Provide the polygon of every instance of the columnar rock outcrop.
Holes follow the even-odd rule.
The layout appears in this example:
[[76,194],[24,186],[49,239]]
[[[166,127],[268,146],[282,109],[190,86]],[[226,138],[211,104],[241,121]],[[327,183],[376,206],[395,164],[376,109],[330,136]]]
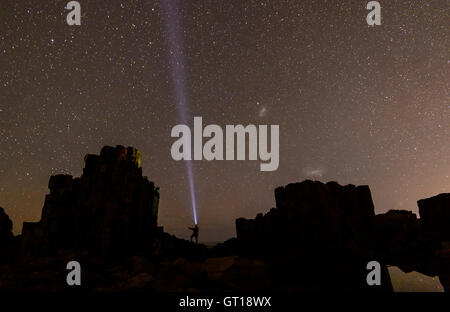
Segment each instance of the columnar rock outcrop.
[[[305,290],[310,285],[316,284],[318,289],[362,289],[366,288],[367,263],[373,260],[381,262],[383,260],[376,257],[373,233],[374,208],[369,187],[352,185],[342,186],[334,182],[324,183],[308,180],[300,183],[290,184],[285,187],[280,187],[275,190],[276,207],[271,210],[265,215],[260,214],[253,220],[240,219],[236,220],[237,241],[241,253],[257,256],[267,257],[278,263],[276,271],[278,276],[298,276],[299,284],[305,283]],[[391,290],[391,283],[384,264],[382,267],[383,285],[377,289]],[[289,268],[289,272],[283,272],[283,268]]]
[[381,255],[385,258],[388,264],[398,266],[404,271],[408,272],[414,270],[430,276],[438,276],[442,285],[447,292],[450,288],[450,194],[441,194],[427,199],[418,200],[420,219],[417,219],[416,215],[409,211],[397,210],[392,210],[384,214],[377,215],[375,218],[375,234],[377,238],[377,253]]
[[34,223],[24,222],[22,234],[22,252],[26,255],[44,255],[65,249],[79,250],[102,254],[133,252],[142,249],[148,248],[151,242],[153,234],[157,228],[157,220],[159,197],[158,188],[146,178],[142,176],[141,159],[140,153],[136,148],[119,146],[114,147],[104,146],[101,151],[100,155],[86,155],[85,160],[85,166],[81,178],[74,178],[68,175],[57,175],[50,178],[49,184],[50,194],[46,195],[41,221]]
[[420,222],[416,215],[410,211],[402,210],[391,210],[386,213],[375,215],[375,226],[374,231],[376,238],[377,251],[389,264],[398,266],[404,271],[408,272],[419,267],[424,268],[426,264],[427,257],[422,256],[431,254],[431,248],[426,242]]
[[433,252],[432,263],[431,267],[425,269],[433,275],[438,275],[443,286],[446,291],[450,291],[450,193],[445,193],[430,198],[424,199],[418,201],[419,211],[423,230],[429,246],[432,246]]
[[[79,179],[68,175],[51,176],[49,183],[50,193],[46,196],[41,221],[34,223],[24,223],[22,234],[13,238],[11,221],[0,207],[0,263],[5,270],[0,270],[0,290],[23,289],[62,289],[66,286],[63,266],[75,256],[81,259],[88,275],[90,289],[131,289],[144,288],[159,291],[198,289],[213,291],[229,290],[322,291],[374,290],[391,291],[392,287],[386,265],[395,265],[406,271],[414,270],[432,276],[438,275],[445,290],[450,290],[449,193],[419,201],[420,219],[410,211],[394,210],[375,216],[369,186],[340,185],[335,182],[304,181],[277,188],[275,192],[276,207],[252,220],[240,218],[236,222],[237,237],[217,246],[211,250],[164,233],[157,225],[159,189],[142,174],[140,152],[134,148],[106,147],[102,149],[100,155],[86,155],[83,175]],[[366,278],[369,271],[367,266],[372,260],[381,263],[381,286],[368,286]],[[118,259],[109,255],[125,256]]]
[[419,210],[422,226],[423,224],[423,230],[430,235],[434,235],[436,239],[443,241],[450,241],[450,193],[444,193],[430,198],[419,200],[418,203]]
[[0,264],[8,260],[9,260],[13,243],[12,222],[4,211],[4,209],[0,207]]
[[[326,244],[334,248],[339,248],[350,244],[354,247],[364,248],[370,238],[374,213],[374,209],[369,188],[365,186],[356,187],[352,185],[341,186],[335,182],[324,183],[308,180],[300,183],[290,184],[285,187],[280,187],[275,190],[276,208],[271,209],[266,215],[259,214],[254,220],[241,219],[236,220],[237,237],[244,250],[258,252],[264,250],[277,253],[286,247],[288,249],[294,239],[305,246],[313,247],[319,244]],[[276,249],[265,248],[268,244]],[[283,242],[287,242],[288,246],[283,246]]]

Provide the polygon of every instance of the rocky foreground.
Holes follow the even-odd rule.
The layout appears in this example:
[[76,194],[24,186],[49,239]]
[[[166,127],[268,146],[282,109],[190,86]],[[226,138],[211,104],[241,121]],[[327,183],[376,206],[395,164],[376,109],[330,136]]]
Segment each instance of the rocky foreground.
[[[12,233],[12,222],[0,207],[0,291],[68,291],[66,264],[74,259],[82,264],[82,284],[78,289],[86,291],[149,291],[153,292],[196,291],[218,292],[227,291],[356,291],[393,291],[386,265],[396,265],[406,272],[414,270],[432,276],[438,276],[446,291],[450,290],[450,193],[418,201],[420,218],[408,211],[390,211],[385,214],[375,215],[369,186],[340,185],[335,182],[306,181],[277,188],[275,192],[276,207],[252,220],[236,219],[237,236],[211,249],[179,239],[164,232],[157,224],[159,193],[153,182],[142,176],[141,157],[138,149],[118,147],[103,147],[100,155],[87,155],[82,177],[76,178],[66,175],[51,176],[49,184],[50,193],[46,196],[41,221],[34,223],[24,223],[22,234],[14,237]],[[367,271],[366,266],[369,261],[377,261],[381,264],[382,282],[380,286],[368,286],[366,281]]]

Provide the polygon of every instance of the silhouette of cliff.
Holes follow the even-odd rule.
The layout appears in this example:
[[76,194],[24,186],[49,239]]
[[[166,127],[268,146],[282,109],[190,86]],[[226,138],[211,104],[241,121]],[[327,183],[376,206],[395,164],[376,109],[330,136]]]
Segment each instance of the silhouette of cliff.
[[4,209],[0,207],[0,264],[9,261],[11,258],[12,249],[13,243],[12,222],[4,211]]
[[416,271],[431,276],[438,276],[442,285],[446,291],[450,291],[450,239],[449,235],[450,221],[450,194],[441,194],[434,197],[423,199],[418,201],[420,220],[411,211],[397,210],[392,210],[384,214],[377,215],[375,218],[375,234],[377,238],[377,252],[388,264],[397,266],[405,272]]
[[445,193],[447,194],[442,194],[426,199],[419,200],[418,203],[419,211],[424,231],[430,235],[434,235],[436,240],[446,241],[450,241],[450,193]]
[[[386,265],[395,265],[407,272],[413,270],[432,276],[438,275],[445,289],[450,290],[450,242],[449,231],[450,193],[418,201],[420,219],[410,211],[392,210],[384,214],[375,215],[369,186],[340,185],[335,182],[304,181],[275,189],[276,207],[264,214],[258,214],[255,219],[236,219],[236,237],[211,249],[172,236],[157,225],[159,189],[142,174],[140,152],[132,147],[105,147],[99,155],[87,155],[82,176],[77,178],[67,175],[51,176],[49,183],[50,193],[46,196],[40,222],[24,222],[22,234],[13,238],[11,220],[0,207],[0,290],[30,290],[47,291],[67,289],[64,268],[68,261],[76,260],[82,262],[84,289],[97,291],[146,290],[157,292],[166,291],[274,291],[350,290],[393,291]],[[381,286],[367,286],[367,263],[371,261],[379,261],[382,275]]]
[[308,180],[303,182],[280,187],[275,190],[276,207],[264,215],[259,214],[254,220],[236,219],[237,241],[239,252],[247,255],[267,258],[276,263],[274,275],[280,278],[282,282],[295,276],[300,286],[304,282],[303,288],[335,290],[369,289],[365,277],[368,273],[366,266],[372,259],[382,263],[382,286],[371,288],[390,291],[392,288],[387,269],[382,259],[376,256],[373,232],[374,208],[369,187],[352,185],[342,186],[334,182],[324,183]]
[[232,250],[236,253],[258,258],[269,259],[275,263],[274,275],[279,277],[283,283],[290,279],[297,277],[300,284],[306,281],[309,286],[317,284],[317,289],[366,289],[367,285],[361,277],[367,274],[366,264],[374,259],[383,265],[382,286],[379,290],[391,290],[390,279],[386,269],[386,265],[396,265],[406,272],[415,271],[431,276],[438,276],[446,292],[450,289],[450,241],[449,237],[450,221],[450,194],[441,194],[431,198],[418,201],[420,220],[413,212],[402,210],[392,210],[384,214],[375,215],[369,187],[349,185],[341,186],[335,182],[324,183],[308,180],[303,182],[280,187],[275,190],[276,207],[264,215],[259,213],[255,219],[250,220],[242,218],[236,220],[237,238],[224,243],[217,247],[219,253]]
[[48,255],[60,250],[86,250],[92,253],[106,254],[115,253],[126,253],[146,248],[151,242],[152,237],[157,229],[157,218],[159,198],[158,188],[146,178],[142,176],[141,159],[140,151],[131,147],[126,148],[122,146],[112,147],[106,146],[101,149],[100,155],[86,155],[85,160],[85,166],[81,178],[74,178],[69,175],[57,175],[50,178],[49,184],[50,194],[46,195],[41,221],[34,223],[24,222],[22,234],[22,251],[24,255]]

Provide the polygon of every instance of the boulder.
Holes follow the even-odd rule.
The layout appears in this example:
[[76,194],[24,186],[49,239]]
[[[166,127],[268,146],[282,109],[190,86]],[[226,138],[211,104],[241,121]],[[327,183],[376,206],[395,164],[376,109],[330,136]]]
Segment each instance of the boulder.
[[196,262],[192,262],[186,259],[187,258],[180,257],[174,261],[170,264],[170,268],[174,270],[177,274],[178,273],[182,274],[186,276],[190,279],[194,279],[198,278],[202,267],[201,263]]
[[155,280],[153,276],[145,272],[143,272],[134,276],[127,281],[123,287],[122,290],[128,290],[126,291],[132,290],[141,289],[147,286],[152,282]]
[[225,271],[230,268],[234,265],[238,258],[237,256],[232,256],[228,257],[224,257],[212,258],[207,259],[203,265],[202,264],[201,270],[207,274],[207,278],[210,280],[216,280],[216,281],[221,279]]

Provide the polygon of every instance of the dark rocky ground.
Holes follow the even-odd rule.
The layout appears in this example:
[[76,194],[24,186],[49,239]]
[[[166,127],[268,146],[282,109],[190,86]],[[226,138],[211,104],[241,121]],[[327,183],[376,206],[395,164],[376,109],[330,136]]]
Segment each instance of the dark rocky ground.
[[[414,270],[432,276],[438,275],[443,286],[448,292],[450,284],[450,193],[418,201],[420,218],[408,211],[390,211],[385,214],[375,215],[369,186],[340,185],[335,182],[323,183],[310,180],[275,189],[276,207],[252,220],[236,219],[237,237],[211,248],[179,239],[164,232],[157,224],[159,193],[153,182],[142,176],[139,150],[119,146],[103,148],[100,155],[86,155],[84,173],[79,179],[66,175],[52,176],[49,183],[50,194],[46,196],[41,221],[34,223],[24,223],[22,234],[14,237],[11,231],[12,222],[0,207],[0,291],[28,291],[49,292],[66,290],[66,263],[75,260],[82,265],[82,284],[79,291],[111,292],[124,291],[175,292],[179,291],[204,292],[243,291],[247,292],[270,291],[292,292],[307,291],[393,291],[386,265],[396,265],[406,272]],[[366,282],[367,263],[374,260],[382,264],[382,286],[368,286]]]

